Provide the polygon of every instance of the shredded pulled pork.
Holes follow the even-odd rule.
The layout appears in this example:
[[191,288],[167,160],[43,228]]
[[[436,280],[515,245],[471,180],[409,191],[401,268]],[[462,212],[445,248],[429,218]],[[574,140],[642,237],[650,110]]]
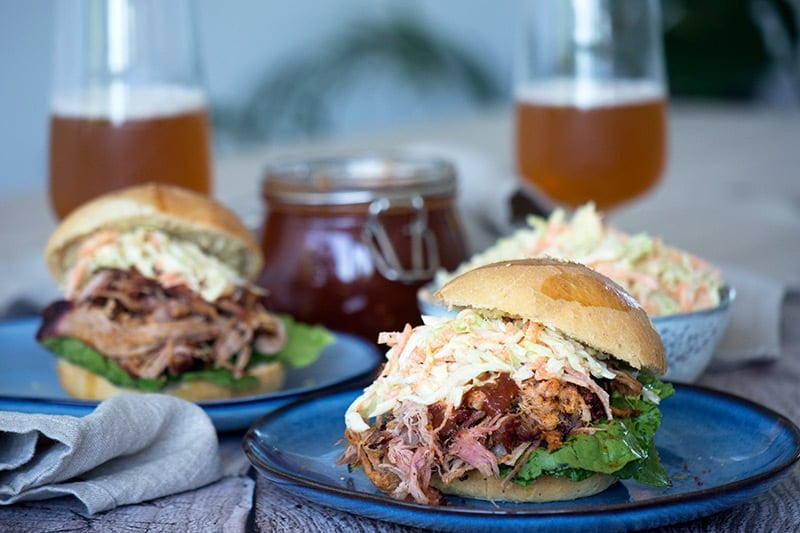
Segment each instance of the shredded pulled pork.
[[[354,467],[361,466],[377,488],[400,500],[410,499],[423,504],[442,504],[442,494],[429,484],[431,477],[436,474],[446,485],[476,469],[485,477],[499,476],[499,464],[514,467],[509,477],[513,476],[532,449],[539,447],[557,449],[572,432],[590,431],[594,423],[607,416],[604,404],[594,391],[566,381],[530,378],[518,385],[508,374],[496,374],[492,379],[468,391],[459,407],[455,408],[440,402],[427,406],[412,402],[403,402],[400,408],[377,418],[369,429],[358,432],[347,429],[345,436],[348,444],[339,462]],[[634,387],[627,374],[620,385],[610,381],[602,382],[603,387]]]
[[133,377],[156,378],[165,373],[178,375],[185,371],[206,368],[228,368],[240,378],[251,359],[253,345],[259,353],[274,354],[284,346],[286,335],[283,322],[265,310],[258,294],[241,287],[211,303],[184,285],[165,287],[135,270],[101,269],[89,280],[75,300],[55,302],[43,311],[43,321],[37,336],[39,340],[50,337],[75,337],[116,362]]

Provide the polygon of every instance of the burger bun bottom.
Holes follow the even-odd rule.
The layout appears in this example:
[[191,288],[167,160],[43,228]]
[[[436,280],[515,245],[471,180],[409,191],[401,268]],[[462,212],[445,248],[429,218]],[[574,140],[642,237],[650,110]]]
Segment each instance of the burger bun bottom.
[[[280,389],[283,385],[285,378],[285,370],[283,365],[277,362],[259,365],[249,370],[248,374],[257,378],[259,382],[256,386],[244,389],[235,389],[221,386],[205,380],[192,380],[168,387],[159,392],[179,397],[191,401],[219,400],[242,396],[268,393]],[[74,398],[90,400],[102,400],[126,392],[142,392],[132,389],[123,388],[112,384],[105,378],[59,358],[57,365],[57,371],[61,386],[68,395]]]
[[525,486],[509,481],[504,482],[501,478],[484,478],[478,471],[471,471],[465,479],[454,481],[446,485],[435,475],[431,480],[431,485],[438,489],[443,493],[469,498],[493,501],[520,502],[545,502],[571,500],[600,493],[617,481],[616,477],[604,474],[596,474],[586,480],[575,482],[563,477],[541,476],[529,485]]

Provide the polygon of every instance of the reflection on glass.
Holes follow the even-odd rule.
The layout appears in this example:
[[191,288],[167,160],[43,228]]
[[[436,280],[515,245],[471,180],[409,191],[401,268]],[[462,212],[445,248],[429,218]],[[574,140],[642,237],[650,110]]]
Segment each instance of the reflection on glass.
[[205,95],[202,87],[192,26],[192,13],[188,1],[128,0],[89,0],[81,2],[57,2],[56,46],[51,107],[49,192],[54,211],[60,219],[86,200],[110,190],[148,181],[169,183],[208,193],[211,188],[210,136]]

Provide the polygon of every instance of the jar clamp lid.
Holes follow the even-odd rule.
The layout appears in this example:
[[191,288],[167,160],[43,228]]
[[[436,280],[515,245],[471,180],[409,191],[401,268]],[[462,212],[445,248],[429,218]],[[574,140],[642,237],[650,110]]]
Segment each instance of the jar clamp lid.
[[[445,160],[403,155],[366,154],[357,156],[335,157],[278,163],[268,166],[265,170],[262,193],[266,201],[289,205],[313,207],[355,205],[362,204],[366,206],[367,217],[362,233],[362,239],[372,255],[377,269],[386,279],[408,283],[431,278],[440,265],[436,236],[428,226],[426,199],[438,197],[452,197],[456,191],[456,174],[454,166]],[[406,228],[410,239],[411,265],[403,266],[387,229],[387,214],[394,209],[402,209],[411,212],[411,221]]]
[[302,205],[343,205],[365,203],[385,197],[408,197],[416,193],[424,197],[455,194],[456,174],[452,164],[444,160],[409,156],[381,155],[369,155],[321,158],[302,161],[291,161],[269,165],[265,169],[262,192],[266,199],[283,203]]

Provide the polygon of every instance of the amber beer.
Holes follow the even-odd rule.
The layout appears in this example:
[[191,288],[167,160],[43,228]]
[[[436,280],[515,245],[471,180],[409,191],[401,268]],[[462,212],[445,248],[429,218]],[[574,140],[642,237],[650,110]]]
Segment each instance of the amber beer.
[[61,219],[83,202],[105,192],[130,185],[151,181],[173,184],[206,193],[211,190],[211,166],[208,116],[201,93],[192,91],[169,91],[151,90],[125,93],[124,105],[105,95],[100,98],[54,101],[50,126],[50,152],[49,187],[51,203],[57,216]]
[[664,168],[666,147],[666,106],[664,94],[659,86],[645,82],[613,82],[602,84],[581,85],[568,81],[532,83],[523,87],[516,94],[516,152],[519,173],[535,188],[557,203],[574,207],[591,200],[601,209],[612,207],[641,194],[657,182]]

